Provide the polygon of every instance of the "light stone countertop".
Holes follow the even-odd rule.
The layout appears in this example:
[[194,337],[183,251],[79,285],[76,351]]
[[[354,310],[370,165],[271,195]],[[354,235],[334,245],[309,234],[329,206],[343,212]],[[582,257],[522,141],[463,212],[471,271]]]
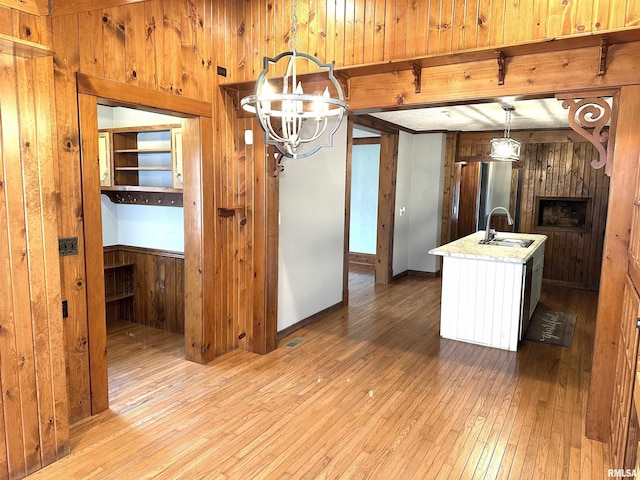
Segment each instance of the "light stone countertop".
[[451,257],[477,259],[481,259],[500,262],[517,263],[526,263],[527,261],[539,247],[543,247],[548,236],[536,234],[526,234],[506,232],[496,232],[496,237],[503,238],[528,239],[535,241],[528,248],[503,246],[485,245],[477,243],[484,237],[485,231],[479,231],[472,234],[436,248],[432,249],[428,253],[445,257]]

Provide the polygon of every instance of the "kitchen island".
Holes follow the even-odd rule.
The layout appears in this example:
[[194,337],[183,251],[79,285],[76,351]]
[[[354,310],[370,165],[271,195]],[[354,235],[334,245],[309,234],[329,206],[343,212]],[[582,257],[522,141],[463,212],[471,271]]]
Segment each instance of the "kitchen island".
[[430,254],[443,256],[441,316],[440,333],[442,337],[504,349],[516,351],[540,297],[546,235],[503,233],[496,234],[493,244],[479,244],[486,234],[480,231],[429,251]]

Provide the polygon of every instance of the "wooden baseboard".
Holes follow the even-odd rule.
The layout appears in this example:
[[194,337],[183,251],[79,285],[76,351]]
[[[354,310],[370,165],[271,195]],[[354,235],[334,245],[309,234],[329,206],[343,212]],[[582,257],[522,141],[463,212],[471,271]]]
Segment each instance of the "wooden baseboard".
[[376,254],[370,254],[353,252],[349,252],[349,263],[353,263],[371,265],[375,265]]
[[277,333],[277,340],[279,341],[295,332],[300,329],[316,322],[322,319],[329,314],[342,308],[344,303],[341,301],[320,311],[306,318],[301,320],[290,326],[282,330]]
[[598,291],[598,287],[595,287],[583,284],[572,282],[564,281],[549,279],[543,279],[543,284],[550,285],[568,287],[583,290]]
[[441,271],[435,272],[429,272],[414,270],[407,270],[393,276],[394,281],[405,276],[418,276],[432,278],[437,278],[441,276]]

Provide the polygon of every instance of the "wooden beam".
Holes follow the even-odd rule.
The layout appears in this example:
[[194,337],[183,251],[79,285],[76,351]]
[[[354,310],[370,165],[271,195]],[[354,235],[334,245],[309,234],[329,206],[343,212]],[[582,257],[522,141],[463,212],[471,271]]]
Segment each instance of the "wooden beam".
[[[504,85],[497,87],[495,80],[495,59],[473,62],[467,64],[439,65],[425,68],[422,75],[430,80],[422,86],[421,93],[417,94],[405,86],[414,80],[410,70],[351,77],[352,91],[349,107],[351,114],[368,113],[374,109],[379,110],[441,105],[464,102],[478,101],[506,96],[529,97],[550,97],[559,92],[574,92],[582,90],[616,88],[621,85],[631,85],[637,83],[637,75],[628,65],[640,64],[640,42],[618,44],[610,49],[616,53],[609,56],[606,76],[595,76],[593,72],[598,61],[599,46],[572,50],[509,57],[509,72]],[[461,75],[461,70],[471,72],[467,75]]]
[[640,144],[637,133],[637,127],[640,123],[640,86],[621,87],[620,93],[613,168],[611,179],[601,278],[598,305],[598,311],[590,387],[586,415],[586,436],[604,442],[608,440],[610,427],[610,413],[614,384],[617,344],[622,302],[622,295],[628,263],[627,258],[628,254],[632,207],[634,202]]
[[108,79],[77,73],[77,83],[78,93],[96,96],[101,104],[113,106],[125,106],[136,109],[136,105],[145,105],[145,110],[177,116],[188,116],[211,117],[212,113],[211,103],[180,96],[129,84],[124,89],[122,83]]

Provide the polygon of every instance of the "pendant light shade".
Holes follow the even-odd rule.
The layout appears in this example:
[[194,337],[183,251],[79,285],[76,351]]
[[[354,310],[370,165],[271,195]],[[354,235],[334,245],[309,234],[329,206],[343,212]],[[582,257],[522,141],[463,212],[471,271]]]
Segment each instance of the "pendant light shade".
[[503,105],[502,107],[505,112],[506,120],[506,124],[503,137],[491,138],[491,148],[489,156],[495,160],[502,161],[518,161],[520,158],[521,142],[510,137],[510,127],[511,113],[515,110],[513,106]]

